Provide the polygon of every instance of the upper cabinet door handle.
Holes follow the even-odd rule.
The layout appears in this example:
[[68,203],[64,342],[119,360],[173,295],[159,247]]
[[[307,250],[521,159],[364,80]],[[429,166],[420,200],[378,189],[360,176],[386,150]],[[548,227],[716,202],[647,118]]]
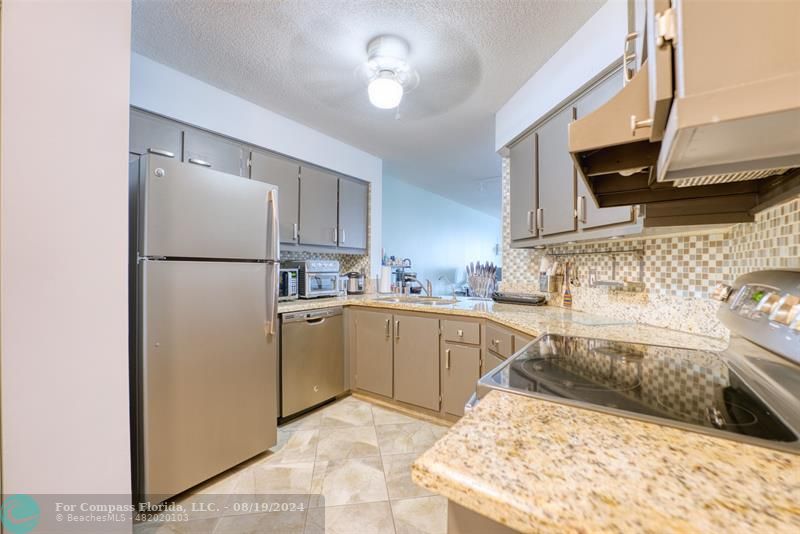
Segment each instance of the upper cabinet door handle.
[[340,243],[345,243],[346,239],[346,237],[345,230],[342,228],[340,228]]
[[159,155],[171,158],[172,158],[176,157],[174,153],[166,150],[155,148],[149,148],[147,149],[148,153],[150,153]]
[[[627,34],[624,41],[623,54],[623,88],[632,80],[634,70],[628,70],[628,63],[636,58],[636,52],[635,43],[632,48],[630,44],[638,38],[638,32],[632,32]],[[631,53],[628,49],[632,49]]]
[[537,228],[538,230],[542,230],[544,229],[543,220],[543,208],[537,208],[536,217],[536,222]]
[[297,223],[293,223],[293,240],[296,241],[298,240],[299,236],[298,225]]
[[189,158],[188,161],[190,163],[210,168],[212,166],[210,162],[203,160],[195,158]]
[[577,210],[578,214],[578,218],[581,223],[586,223],[586,197],[582,195],[578,197],[578,205]]

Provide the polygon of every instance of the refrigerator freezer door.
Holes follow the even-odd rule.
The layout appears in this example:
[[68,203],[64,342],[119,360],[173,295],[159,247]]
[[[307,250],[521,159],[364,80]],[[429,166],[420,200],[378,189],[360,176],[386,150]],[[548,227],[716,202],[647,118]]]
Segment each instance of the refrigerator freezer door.
[[141,352],[143,387],[142,395],[143,421],[143,495],[151,502],[157,502],[177,494],[267,449],[276,443],[276,368],[277,336],[265,336],[267,292],[274,292],[270,275],[272,264],[254,263],[170,261],[142,261],[139,268],[143,310]]
[[140,168],[140,225],[139,255],[149,257],[242,259],[251,260],[277,260],[276,230],[271,230],[277,219],[277,203],[270,201],[270,191],[277,191],[277,187],[261,182],[239,177],[154,155],[145,157]]

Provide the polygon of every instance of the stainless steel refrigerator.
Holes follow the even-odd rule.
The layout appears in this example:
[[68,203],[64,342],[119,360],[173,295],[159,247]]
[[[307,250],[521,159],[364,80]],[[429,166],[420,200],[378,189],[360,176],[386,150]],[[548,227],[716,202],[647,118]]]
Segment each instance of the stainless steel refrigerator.
[[151,154],[131,163],[131,354],[134,487],[138,500],[157,503],[177,494],[273,446],[276,442],[276,394],[277,308],[279,264],[277,187]]

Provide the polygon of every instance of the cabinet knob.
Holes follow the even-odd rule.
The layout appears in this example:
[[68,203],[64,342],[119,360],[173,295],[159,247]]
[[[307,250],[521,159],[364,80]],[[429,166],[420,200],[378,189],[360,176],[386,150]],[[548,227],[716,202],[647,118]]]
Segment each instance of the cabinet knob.
[[637,120],[637,115],[630,115],[630,121],[631,135],[635,137],[637,129],[646,128],[652,127],[653,123],[653,119],[651,118],[641,120]]
[[463,330],[459,329],[458,331],[457,329],[457,333],[458,337],[463,337]]

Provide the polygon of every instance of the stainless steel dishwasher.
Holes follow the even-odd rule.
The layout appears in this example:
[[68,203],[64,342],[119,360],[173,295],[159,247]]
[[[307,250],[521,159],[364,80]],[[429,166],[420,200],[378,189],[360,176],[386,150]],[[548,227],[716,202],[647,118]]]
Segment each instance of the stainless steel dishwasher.
[[342,310],[340,307],[317,310],[286,313],[282,315],[281,332],[281,416],[285,418],[330,399],[344,392],[344,343]]

